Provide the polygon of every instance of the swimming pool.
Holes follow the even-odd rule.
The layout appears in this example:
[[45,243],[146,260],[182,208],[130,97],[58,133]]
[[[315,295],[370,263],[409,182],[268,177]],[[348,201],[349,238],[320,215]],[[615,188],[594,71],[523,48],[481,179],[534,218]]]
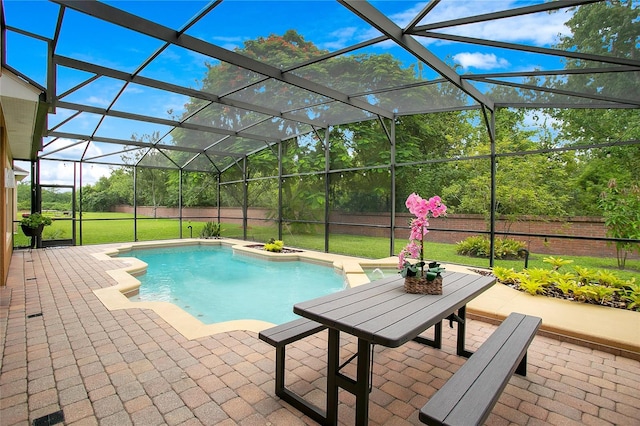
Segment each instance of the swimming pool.
[[299,261],[270,261],[235,253],[231,248],[223,246],[188,246],[132,250],[122,255],[129,257],[135,257],[148,264],[147,273],[137,277],[141,284],[138,295],[130,297],[130,301],[163,301],[175,304],[206,324],[245,319],[253,319],[278,324],[297,318],[291,307],[296,303],[345,289],[345,277],[330,267]]

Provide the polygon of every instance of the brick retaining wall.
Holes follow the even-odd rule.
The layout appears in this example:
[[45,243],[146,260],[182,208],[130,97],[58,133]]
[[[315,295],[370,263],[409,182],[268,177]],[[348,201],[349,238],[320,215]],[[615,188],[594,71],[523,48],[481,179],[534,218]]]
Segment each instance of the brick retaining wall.
[[[520,221],[511,223],[502,219],[496,222],[496,232],[532,233],[537,234],[588,237],[606,237],[606,228],[601,217],[569,217],[562,219],[543,219],[530,217]],[[603,241],[587,241],[571,239],[513,236],[512,238],[526,242],[529,251],[542,254],[557,255],[570,255],[604,257],[616,257],[615,247]],[[482,215],[451,214],[442,218],[431,218],[430,223],[431,232],[428,237],[432,242],[455,243],[461,241],[477,232],[488,231],[488,224]],[[329,225],[331,233],[386,237],[390,235],[390,224],[389,215],[385,213],[362,213],[356,214],[332,212],[329,221],[342,224]],[[183,208],[183,219],[189,219],[206,221],[217,220],[217,208]],[[242,210],[238,208],[221,208],[221,222],[242,224]],[[268,212],[266,209],[249,209],[249,225],[265,225]],[[156,218],[178,217],[178,208],[158,207],[155,211]],[[396,226],[407,226],[411,216],[407,214],[397,214]],[[154,207],[138,207],[138,214],[146,216],[154,217]],[[396,239],[403,240],[408,238],[408,229],[396,229],[395,235]],[[117,206],[115,212],[133,213],[132,206]],[[365,227],[356,225],[368,225],[383,226],[378,228]],[[456,231],[438,231],[438,229],[452,229]],[[637,259],[639,255],[635,254],[631,257]]]

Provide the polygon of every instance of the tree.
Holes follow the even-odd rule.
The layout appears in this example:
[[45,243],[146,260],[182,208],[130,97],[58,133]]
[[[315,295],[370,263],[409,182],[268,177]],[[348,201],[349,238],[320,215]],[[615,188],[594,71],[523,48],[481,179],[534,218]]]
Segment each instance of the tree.
[[119,167],[117,168],[112,168],[111,173],[108,177],[102,176],[94,185],[85,185],[82,189],[82,211],[100,212],[112,211],[115,206],[122,204],[127,205],[133,205],[133,180],[131,172]]
[[[569,202],[569,195],[566,187],[567,173],[572,167],[572,156],[559,153],[547,155],[501,156],[498,161],[496,173],[496,212],[507,217],[512,221],[523,215],[558,216],[566,215]],[[460,213],[487,214],[490,210],[491,178],[491,165],[488,157],[490,146],[481,135],[477,135],[475,142],[467,144],[463,155],[486,157],[454,164],[458,169],[454,177],[443,190],[442,196],[451,210]],[[544,142],[534,142],[531,131],[523,129],[525,114],[524,110],[500,109],[496,114],[496,152],[503,154],[520,151],[524,152],[539,149]]]
[[[571,29],[570,34],[561,38],[557,48],[602,56],[637,60],[640,56],[639,42],[640,26],[638,3],[632,0],[613,0],[584,5],[573,9],[575,13],[565,24]],[[555,127],[559,133],[558,137],[573,145],[586,145],[615,142],[640,141],[640,109],[574,109],[566,108],[551,111],[556,121]],[[589,213],[597,213],[592,206],[597,206],[599,197],[611,179],[616,179],[618,185],[627,186],[637,185],[640,181],[640,145],[636,143],[599,149],[591,149],[580,153],[581,168],[574,182],[576,189],[580,194],[580,205]],[[640,73],[591,73],[567,75],[549,79],[547,83],[552,87],[570,91],[574,89],[621,100],[628,99],[637,101],[640,97]],[[579,59],[565,59],[566,69],[587,69],[613,65]]]
[[[614,238],[640,240],[640,188],[636,185],[624,188],[619,187],[614,178],[609,183],[607,189],[601,195],[599,206],[603,212],[608,236]],[[624,269],[627,256],[635,249],[636,251],[640,246],[640,244],[623,241],[619,241],[615,243],[616,247],[617,260],[619,269]]]
[[[135,163],[137,175],[136,184],[136,191],[135,195],[137,199],[138,205],[144,205],[153,206],[154,217],[156,217],[158,206],[173,206],[177,205],[177,198],[174,190],[172,193],[170,185],[172,173],[176,173],[177,166],[175,162],[170,159],[161,151],[155,148],[150,148],[145,151],[134,151],[134,158],[128,158],[126,154],[122,155],[126,163]],[[145,134],[141,136],[134,134],[130,137],[133,141],[137,141],[155,144],[160,138],[159,132],[154,132],[151,134]]]
[[[332,171],[390,164],[390,143],[378,121],[352,107],[335,102],[328,105],[326,97],[306,90],[293,88],[225,63],[208,64],[207,74],[202,81],[202,89],[220,96],[233,91],[233,100],[262,104],[267,100],[271,108],[312,116],[319,121],[333,121],[334,116],[353,117],[354,124],[333,127],[330,131],[330,167]],[[262,114],[224,105],[209,104],[193,98],[186,106],[185,119],[197,124],[228,130],[246,129],[250,133],[262,132],[282,140],[282,167],[284,176],[317,172],[325,171],[325,141],[313,133],[311,127],[282,118],[268,119]],[[356,54],[337,57],[297,68],[295,74],[348,94],[362,93],[418,81],[413,68],[403,68],[401,63],[390,54]],[[346,180],[332,179],[332,208],[365,211],[388,210],[390,201],[389,170],[380,169],[350,175],[354,179]],[[319,49],[294,30],[289,30],[282,36],[272,35],[247,41],[237,52],[248,57],[267,61],[271,65],[284,69],[309,61],[328,52]],[[222,149],[238,152],[246,148],[253,152],[249,157],[246,175],[249,179],[278,176],[278,158],[265,143],[241,138],[226,138],[218,143],[208,135],[196,135],[178,128],[172,135],[176,144],[201,148]],[[399,122],[407,128],[405,139],[397,143],[399,157],[414,162],[428,155],[444,156],[449,145],[444,128],[452,125],[453,119],[442,123],[435,117],[400,117]],[[287,211],[290,218],[323,217],[324,186],[315,184],[301,185],[288,182],[284,188],[285,199],[307,212]],[[431,98],[436,106],[441,98],[440,89],[434,85],[424,85],[393,95],[380,91],[367,99],[374,104],[410,105],[413,98]],[[242,188],[227,184],[222,196],[223,202],[239,203]],[[242,179],[237,166],[233,165],[224,172],[223,182]],[[265,200],[263,194],[252,193],[263,189],[262,185],[249,185],[249,200]],[[361,79],[362,72],[374,78]],[[278,200],[275,193],[270,200]]]

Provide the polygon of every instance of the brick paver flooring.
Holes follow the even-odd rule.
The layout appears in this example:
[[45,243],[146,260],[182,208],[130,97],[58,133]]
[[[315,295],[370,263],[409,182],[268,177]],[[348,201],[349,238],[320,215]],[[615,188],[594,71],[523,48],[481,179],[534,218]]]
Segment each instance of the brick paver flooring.
[[[151,311],[137,309],[108,311],[94,295],[93,290],[115,284],[104,271],[122,266],[119,261],[97,261],[89,254],[102,248],[94,246],[16,252],[13,257],[7,288],[0,288],[0,325],[2,349],[0,384],[0,426],[27,425],[47,415],[54,422],[63,415],[65,425],[293,425],[316,424],[274,395],[274,349],[258,339],[256,333],[240,331],[225,333],[189,341]],[[529,350],[528,376],[512,378],[488,420],[488,424],[640,425],[640,362],[537,335]],[[376,347],[370,416],[372,425],[419,425],[418,410],[466,360],[455,355],[455,331],[444,327],[445,347],[440,351],[411,342],[396,349]],[[323,406],[326,336],[326,331],[290,345],[287,382],[290,388]],[[467,326],[469,346],[478,346],[496,327],[472,319]],[[354,397],[341,391],[339,415],[341,424],[354,424]],[[346,359],[357,349],[354,338],[344,337],[341,357]]]

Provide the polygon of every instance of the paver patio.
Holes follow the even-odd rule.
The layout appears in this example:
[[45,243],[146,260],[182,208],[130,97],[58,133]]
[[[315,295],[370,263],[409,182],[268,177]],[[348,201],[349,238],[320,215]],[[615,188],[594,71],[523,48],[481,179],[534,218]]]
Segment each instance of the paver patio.
[[[92,291],[116,284],[105,271],[123,266],[122,260],[98,261],[90,254],[103,250],[105,245],[14,252],[7,286],[0,289],[0,337],[2,352],[0,371],[0,422],[1,426],[33,424],[36,419],[62,411],[66,425],[289,425],[316,424],[274,396],[274,350],[253,332],[235,331],[189,341],[151,310],[136,309],[108,311]],[[530,347],[527,377],[513,376],[487,424],[640,425],[640,361],[538,335]],[[370,416],[374,425],[419,425],[418,410],[466,360],[455,355],[455,332],[444,326],[444,349],[438,350],[412,342],[396,349],[376,348]],[[288,386],[320,406],[323,400],[326,336],[326,331],[295,343],[288,348]],[[470,320],[467,329],[469,346],[478,346],[496,327],[491,324]],[[354,398],[345,392],[340,394],[340,422],[345,425],[354,424]],[[356,351],[356,340],[344,337],[343,359]]]

